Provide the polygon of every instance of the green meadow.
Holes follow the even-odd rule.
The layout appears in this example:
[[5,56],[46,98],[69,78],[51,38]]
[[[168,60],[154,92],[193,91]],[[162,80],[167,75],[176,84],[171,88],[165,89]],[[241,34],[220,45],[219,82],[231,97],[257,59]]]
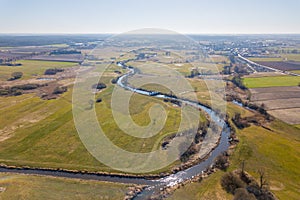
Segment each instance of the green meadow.
[[68,200],[105,199],[109,199],[122,200],[128,190],[127,185],[112,183],[74,179],[59,178],[53,177],[30,175],[26,175],[7,173],[0,173],[0,188],[3,190],[0,194],[0,199],[5,200],[10,200],[29,199],[34,200],[45,199],[62,200],[60,199]]
[[243,81],[244,85],[248,88],[259,88],[267,87],[286,86],[298,86],[298,85],[300,82],[300,77],[294,76],[273,76],[271,77],[267,77],[249,78],[243,78]]
[[22,66],[0,66],[0,81],[4,81],[11,77],[12,72],[22,72],[23,74],[22,80],[23,79],[28,79],[38,75],[43,75],[46,69],[51,68],[63,68],[77,66],[77,63],[67,62],[62,62],[44,61],[25,60],[21,60],[16,62],[22,64]]
[[[240,167],[241,160],[245,160],[245,170],[248,172],[258,180],[258,170],[261,169],[265,170],[268,186],[273,193],[280,199],[298,199],[300,192],[300,140],[300,129],[275,119],[271,124],[267,125],[272,131],[253,125],[243,130],[238,130],[237,134],[240,141],[237,146],[233,154],[230,158],[231,165],[227,171],[231,171]],[[233,198],[232,195],[226,193],[222,188],[220,184],[220,179],[225,172],[221,171],[218,171],[199,183],[194,183],[186,185],[175,191],[175,192],[169,199],[177,199],[204,200],[208,199],[225,200],[229,200]],[[228,111],[232,114],[236,112],[241,112],[243,117],[251,115],[248,110],[240,109],[229,103],[228,107]]]

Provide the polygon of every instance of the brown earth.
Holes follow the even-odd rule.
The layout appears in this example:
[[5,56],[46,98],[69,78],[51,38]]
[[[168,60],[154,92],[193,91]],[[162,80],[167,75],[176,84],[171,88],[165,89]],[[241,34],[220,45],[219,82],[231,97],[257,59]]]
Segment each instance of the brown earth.
[[297,62],[275,62],[269,61],[271,62],[256,62],[259,64],[270,67],[276,69],[286,71],[296,70],[300,70],[300,64]]
[[280,87],[260,88],[250,89],[251,95],[251,102],[252,102],[258,105],[264,104],[266,109],[268,113],[281,120],[290,124],[300,124],[300,87],[294,86],[292,87]]

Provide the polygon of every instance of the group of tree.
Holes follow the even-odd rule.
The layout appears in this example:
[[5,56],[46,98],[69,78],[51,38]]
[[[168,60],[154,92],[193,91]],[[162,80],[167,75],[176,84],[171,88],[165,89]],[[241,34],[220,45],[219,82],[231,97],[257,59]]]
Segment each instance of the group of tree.
[[120,77],[116,77],[115,79],[114,77],[111,81],[112,84],[116,84],[118,81]]
[[236,113],[233,117],[232,120],[236,127],[240,129],[242,129],[250,126],[247,120],[246,120],[242,118],[240,113]]
[[246,87],[243,82],[241,77],[239,76],[234,76],[232,80],[232,81],[235,85],[243,90],[247,89],[246,88]]
[[55,55],[70,54],[81,54],[81,52],[76,50],[56,50],[54,51],[53,51],[49,54],[51,55]]
[[0,88],[0,96],[15,96],[22,95],[24,90],[33,90],[39,87],[41,87],[44,85],[34,84],[24,84],[22,85],[18,85],[10,87]]
[[11,81],[16,80],[22,78],[23,74],[22,72],[14,72],[11,74],[11,78],[8,79],[8,81]]
[[233,67],[231,62],[229,66],[224,66],[224,68],[222,72],[223,74],[227,75],[231,74],[232,70],[232,66]]
[[54,89],[53,94],[61,94],[67,91],[67,87],[63,86],[58,86]]
[[54,75],[59,72],[63,72],[64,70],[65,69],[55,68],[50,68],[46,70],[45,69],[44,75]]
[[93,85],[92,88],[92,89],[96,89],[99,90],[103,89],[107,87],[106,84],[105,84],[101,82],[98,83]]
[[223,189],[230,193],[234,195],[234,200],[274,200],[276,199],[272,193],[268,190],[268,185],[266,180],[265,171],[263,170],[258,170],[259,177],[259,181],[258,182],[244,171],[245,170],[236,170],[232,172],[228,172],[223,175],[221,179],[221,185]]

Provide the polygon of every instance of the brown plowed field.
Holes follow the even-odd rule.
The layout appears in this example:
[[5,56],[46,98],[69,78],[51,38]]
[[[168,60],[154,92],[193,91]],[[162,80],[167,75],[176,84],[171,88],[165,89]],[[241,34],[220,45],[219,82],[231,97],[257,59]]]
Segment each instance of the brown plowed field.
[[262,88],[258,88],[250,89],[251,93],[251,101],[259,105],[264,104],[269,113],[275,117],[284,121],[291,124],[300,124],[300,87],[294,86],[296,87],[276,87]]
[[270,62],[256,62],[259,64],[270,67],[276,69],[285,71],[300,70],[300,66],[299,62],[272,62],[268,61]]

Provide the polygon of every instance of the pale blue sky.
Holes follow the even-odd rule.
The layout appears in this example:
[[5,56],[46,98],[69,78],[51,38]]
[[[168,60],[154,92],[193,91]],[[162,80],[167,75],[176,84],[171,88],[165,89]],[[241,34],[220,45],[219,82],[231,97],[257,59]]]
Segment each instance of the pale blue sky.
[[300,0],[189,0],[81,0],[0,0],[0,33],[120,33],[136,29],[147,28],[158,28],[167,29],[183,33],[206,33],[219,34],[228,33],[232,34],[247,33],[300,33]]

